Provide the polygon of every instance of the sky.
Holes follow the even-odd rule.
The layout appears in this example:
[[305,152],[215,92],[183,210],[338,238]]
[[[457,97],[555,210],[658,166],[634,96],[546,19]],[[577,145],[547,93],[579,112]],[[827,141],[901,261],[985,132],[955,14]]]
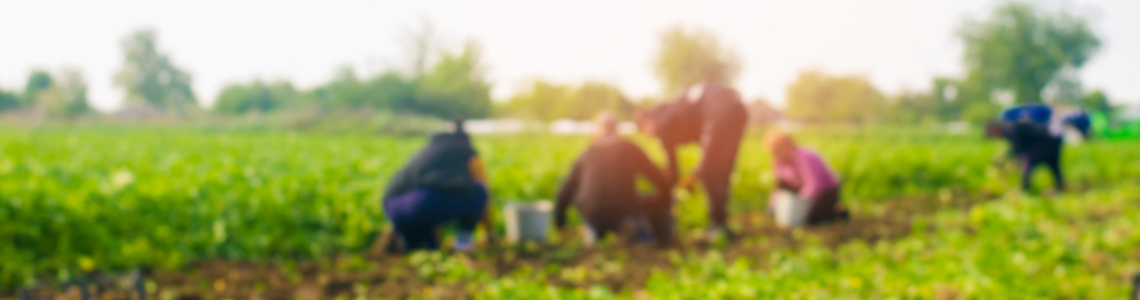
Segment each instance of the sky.
[[[367,75],[398,66],[405,55],[401,42],[426,21],[447,41],[456,47],[469,39],[481,44],[494,98],[505,99],[536,78],[571,84],[596,79],[616,84],[634,98],[659,96],[661,88],[650,66],[662,31],[677,24],[707,29],[740,54],[744,65],[736,85],[747,99],[764,98],[782,106],[786,87],[804,70],[817,69],[834,74],[862,74],[886,92],[926,89],[933,77],[962,75],[961,46],[953,33],[966,17],[982,18],[999,2],[994,0],[756,0],[750,1],[586,0],[564,1],[516,0],[359,1],[209,0],[187,1],[137,0],[66,1],[62,0],[0,0],[4,15],[0,20],[0,89],[22,89],[28,73],[37,67],[55,71],[64,67],[79,68],[89,81],[92,103],[100,110],[112,110],[120,106],[124,93],[113,85],[113,76],[122,64],[120,41],[135,29],[148,28],[158,31],[160,47],[193,76],[193,87],[200,101],[211,104],[224,85],[262,79],[287,79],[306,89],[328,81],[339,67],[350,66]],[[1040,0],[1049,5],[1088,15],[1105,46],[1081,72],[1085,87],[1104,89],[1116,103],[1140,103],[1140,0]]]

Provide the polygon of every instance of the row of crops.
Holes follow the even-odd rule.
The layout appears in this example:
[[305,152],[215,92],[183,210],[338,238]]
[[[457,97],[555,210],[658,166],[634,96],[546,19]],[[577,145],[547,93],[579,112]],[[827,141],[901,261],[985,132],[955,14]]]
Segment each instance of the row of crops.
[[[1140,269],[1140,211],[1140,188],[1131,186],[1051,199],[1009,197],[975,206],[967,211],[943,211],[915,223],[910,234],[901,239],[872,242],[854,241],[834,249],[805,237],[804,247],[770,252],[766,256],[726,259],[717,250],[677,255],[672,271],[654,271],[642,290],[612,290],[601,284],[586,288],[571,289],[547,284],[563,276],[566,272],[525,270],[506,276],[471,273],[452,280],[479,279],[485,284],[471,287],[470,292],[492,299],[601,299],[624,298],[647,299],[1075,299],[1123,299],[1132,291],[1131,276]],[[587,276],[605,274],[600,270],[590,270]],[[448,260],[439,257],[439,264],[448,264]],[[461,264],[449,269],[464,269]]]
[[[114,270],[146,265],[170,269],[208,258],[256,261],[316,257],[364,249],[385,225],[378,200],[386,180],[425,142],[421,139],[396,137],[213,133],[170,129],[157,131],[49,130],[7,130],[0,134],[0,225],[0,274],[0,287],[11,287],[46,280],[65,280],[91,270]],[[802,143],[822,151],[845,180],[844,198],[858,211],[874,211],[883,203],[913,196],[953,193],[978,195],[1003,193],[1016,186],[1015,174],[990,165],[1003,146],[999,143],[982,141],[977,137],[897,131],[869,132],[818,131],[801,133]],[[476,143],[489,167],[495,201],[526,201],[552,198],[563,174],[588,141],[581,137],[535,136],[480,136]],[[1125,142],[1098,142],[1067,149],[1065,165],[1072,186],[1112,187],[1140,177],[1140,165],[1130,163],[1140,158],[1140,149]],[[762,210],[770,187],[769,161],[757,137],[752,136],[744,143],[734,181],[733,211]],[[705,221],[698,195],[681,204],[694,207],[681,216],[683,226],[696,227]],[[842,252],[875,260],[871,248]],[[660,159],[660,149],[648,141],[640,140],[653,155]],[[685,164],[695,164],[696,150],[683,152]],[[727,261],[720,272],[735,272]],[[1038,186],[1052,184],[1043,179]]]

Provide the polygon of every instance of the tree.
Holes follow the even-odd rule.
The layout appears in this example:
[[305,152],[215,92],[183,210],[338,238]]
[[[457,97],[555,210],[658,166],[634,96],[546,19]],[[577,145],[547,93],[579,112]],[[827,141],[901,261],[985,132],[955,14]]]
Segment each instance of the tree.
[[52,87],[53,83],[52,75],[48,71],[41,69],[36,69],[30,73],[26,82],[24,92],[23,101],[22,105],[29,105],[37,99],[40,93],[47,90]]
[[885,102],[885,98],[882,93],[863,77],[853,76],[831,77],[819,71],[808,71],[801,74],[795,82],[788,87],[786,112],[788,116],[798,119],[817,122],[830,122],[861,123],[873,121],[877,118]]
[[292,84],[286,81],[280,81],[267,84],[260,81],[256,81],[249,84],[236,84],[225,87],[219,95],[217,101],[212,110],[219,113],[237,115],[251,113],[267,113],[292,104],[296,102],[299,96]]
[[581,85],[577,90],[571,99],[572,103],[566,103],[568,110],[563,117],[579,120],[589,120],[594,118],[599,113],[603,111],[609,111],[614,113],[620,118],[629,118],[634,110],[634,106],[621,90],[614,85],[602,82],[588,81]]
[[573,95],[574,91],[571,87],[552,83],[541,80],[535,80],[528,91],[515,95],[509,102],[507,106],[510,115],[514,117],[547,122],[561,118],[563,107]]
[[36,93],[35,105],[42,110],[52,116],[59,117],[74,117],[91,111],[88,101],[87,93],[88,87],[85,78],[80,71],[75,69],[65,68],[58,75],[51,85],[45,90],[40,91]]
[[128,102],[140,102],[165,112],[183,115],[196,104],[195,97],[191,87],[191,76],[186,72],[174,64],[166,53],[160,52],[157,45],[157,34],[153,31],[144,29],[135,32],[122,41],[121,45],[124,52],[124,65],[115,78],[115,84],[126,92]]
[[603,111],[610,111],[622,118],[630,117],[634,109],[634,104],[615,86],[604,82],[588,81],[578,86],[557,84],[536,79],[528,91],[516,95],[505,105],[504,109],[509,116],[546,122],[561,119],[588,120],[593,119],[599,113]]
[[404,48],[408,55],[410,72],[410,77],[418,77],[422,76],[428,72],[437,60],[441,48],[441,43],[440,38],[432,22],[423,19],[419,28],[409,31],[402,43]]
[[[904,124],[927,123],[932,123],[961,120],[968,108],[977,103],[990,103],[990,97],[986,94],[982,94],[978,84],[950,78],[939,77],[934,79],[929,90],[923,91],[904,91],[892,97],[884,111],[884,116],[887,121]],[[990,106],[976,106],[973,112],[977,113]]]
[[490,97],[490,84],[485,77],[485,69],[482,64],[480,49],[477,44],[470,42],[458,53],[444,53],[439,62],[434,65],[430,72],[421,77],[416,79],[416,89],[414,107],[418,112],[446,119],[469,118],[480,118],[490,116],[492,105]]
[[19,96],[15,93],[7,91],[0,90],[0,112],[20,107],[22,105],[22,101]]
[[1056,76],[1058,72],[1067,67],[1077,69],[1083,66],[1100,47],[1100,41],[1084,18],[1063,11],[1052,13],[1029,3],[1019,2],[1008,2],[994,10],[988,20],[967,20],[960,28],[958,34],[965,44],[964,61],[968,70],[967,76],[984,83],[988,89],[1005,89],[1012,92],[1016,103],[1039,103],[1043,101],[1041,94],[1044,89]]
[[732,85],[739,73],[741,64],[738,54],[720,43],[715,35],[705,30],[698,29],[688,30],[681,26],[675,26],[663,32],[660,36],[661,46],[654,61],[654,70],[657,77],[661,81],[667,95],[675,95],[695,84],[702,83],[718,83],[728,85]]
[[1103,112],[1111,114],[1114,109],[1109,102],[1107,95],[1102,90],[1095,90],[1082,97],[1080,103],[1083,109]]
[[367,95],[363,83],[352,67],[346,66],[340,68],[329,82],[313,90],[314,97],[318,101],[317,105],[323,108],[359,108],[365,105]]
[[373,78],[368,81],[365,88],[370,100],[367,105],[373,107],[393,110],[397,111],[414,112],[416,101],[416,87],[415,83],[396,72],[386,72],[378,76]]

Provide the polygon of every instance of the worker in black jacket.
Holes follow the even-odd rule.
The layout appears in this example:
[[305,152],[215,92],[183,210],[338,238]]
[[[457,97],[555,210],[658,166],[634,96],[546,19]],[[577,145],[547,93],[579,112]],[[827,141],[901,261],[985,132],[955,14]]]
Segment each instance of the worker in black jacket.
[[410,161],[392,180],[387,187],[383,201],[384,212],[408,250],[426,249],[431,250],[438,249],[440,243],[436,234],[438,226],[454,221],[459,224],[455,244],[457,250],[465,251],[471,249],[473,235],[477,225],[481,220],[485,226],[488,241],[492,239],[493,233],[490,226],[491,203],[487,186],[486,170],[459,120],[455,125],[454,131],[434,135],[426,148]]

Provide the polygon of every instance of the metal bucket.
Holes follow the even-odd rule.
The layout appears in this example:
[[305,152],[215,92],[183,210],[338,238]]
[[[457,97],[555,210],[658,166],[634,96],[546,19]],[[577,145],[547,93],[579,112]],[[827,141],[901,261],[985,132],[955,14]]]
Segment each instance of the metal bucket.
[[506,225],[507,240],[511,242],[531,241],[540,242],[546,242],[552,221],[553,205],[548,201],[538,201],[536,202],[521,202],[509,203],[504,206],[504,217]]

